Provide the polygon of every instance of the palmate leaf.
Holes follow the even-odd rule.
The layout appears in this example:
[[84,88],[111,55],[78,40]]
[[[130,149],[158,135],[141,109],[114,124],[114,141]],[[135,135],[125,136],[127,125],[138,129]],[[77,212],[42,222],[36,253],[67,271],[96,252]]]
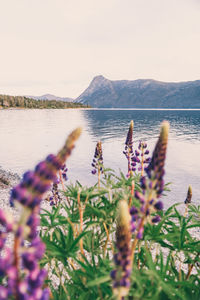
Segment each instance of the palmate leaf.
[[55,220],[59,214],[60,213],[60,209],[61,205],[59,204],[56,208],[55,205],[52,209],[52,212],[50,216],[51,224],[53,225]]
[[80,192],[80,197],[83,202],[88,198],[88,200],[90,200],[98,197],[102,195],[106,194],[107,191],[106,190],[102,188],[100,190],[95,186],[87,188],[89,187],[87,187],[81,186],[76,184],[74,185],[67,186],[67,190],[63,193],[64,195],[72,200],[73,199],[77,203],[78,192],[79,194]]
[[134,181],[135,185],[135,190],[137,190],[141,191],[141,188],[139,183],[141,175],[137,174],[133,177],[128,178],[123,174],[124,173],[120,171],[120,176],[122,177],[117,176],[118,182],[115,182],[113,185],[113,189],[117,189],[122,188],[126,189],[127,187],[131,187],[132,185],[132,181]]
[[44,215],[41,215],[40,218],[40,224],[41,228],[42,226],[46,227],[50,225],[49,222],[49,218]]
[[[173,251],[174,250],[176,249],[174,246],[168,243],[161,239],[162,240],[157,240],[157,241],[162,247],[167,248]],[[164,235],[163,237],[165,237]]]
[[188,229],[197,227],[198,229],[200,227],[200,223],[193,223],[195,224],[188,225],[187,228]]
[[[103,188],[98,189],[95,185],[89,188],[82,186],[79,182],[75,185],[67,187],[67,194],[70,205],[64,202],[60,205],[60,209],[54,208],[50,211],[44,211],[40,221],[44,230],[42,235],[47,239],[47,250],[46,255],[42,263],[45,265],[54,257],[58,264],[62,263],[65,266],[63,270],[67,275],[63,282],[69,296],[69,300],[80,299],[114,299],[112,293],[112,283],[109,275],[112,268],[112,259],[113,255],[106,233],[103,223],[105,223],[110,234],[111,240],[114,236],[116,214],[118,201],[125,196],[129,199],[131,183],[132,179],[127,179],[122,173],[118,178],[108,171],[107,175],[102,180]],[[197,256],[199,249],[199,241],[190,235],[190,230],[194,228],[198,230],[199,225],[196,217],[196,210],[192,207],[190,215],[190,207],[187,218],[183,217],[178,209],[178,204],[176,204],[165,211],[158,212],[161,217],[161,222],[156,225],[145,224],[144,237],[144,241],[140,241],[140,252],[135,254],[135,260],[140,259],[140,269],[136,268],[137,263],[134,264],[131,279],[131,285],[129,296],[125,300],[131,299],[136,300],[144,299],[165,300],[172,299],[176,300],[180,299],[184,300],[188,299],[195,300],[199,299],[197,289],[197,276],[200,276],[196,263],[199,258]],[[184,254],[186,264],[194,264],[193,270],[197,273],[192,274],[187,280],[186,284],[179,280],[179,266],[176,261],[179,256],[180,252]],[[79,192],[83,209],[87,197],[87,202],[83,215],[83,234],[74,239],[73,228],[73,223],[76,231],[80,222],[80,215],[77,198]],[[160,250],[155,259],[153,259],[151,254],[144,245],[145,240],[150,245],[154,242],[158,243]],[[66,294],[62,286],[58,284],[57,291],[52,285],[52,292],[54,299],[68,299]],[[85,256],[81,257],[79,243],[82,237]],[[136,190],[140,190],[139,182],[140,176],[134,178]],[[139,204],[138,200],[133,199],[132,204],[139,208]],[[182,278],[185,279],[187,275],[182,272]],[[104,247],[107,241],[107,247],[104,254]],[[72,261],[76,269],[74,269],[70,263]],[[53,270],[54,275],[57,276],[55,270]],[[164,247],[168,250],[163,251]]]
[[86,217],[88,215],[92,215],[99,218],[105,219],[106,217],[106,213],[101,207],[100,209],[95,207],[88,203],[86,206],[85,213]]
[[[52,212],[47,210],[43,208],[42,207],[40,215],[49,216],[53,213]],[[44,212],[45,212],[45,213],[44,214]]]
[[188,211],[190,215],[191,214],[198,218],[200,218],[200,205],[196,206],[192,204],[189,204],[188,208],[189,207]]
[[103,299],[112,299],[111,279],[109,275],[110,274],[110,270],[109,261],[107,260],[98,259],[98,264],[97,266],[97,261],[95,261],[94,256],[91,262],[85,257],[83,257],[83,261],[78,259],[76,259],[77,263],[81,266],[81,269],[77,269],[72,276],[72,283],[76,285],[80,279],[84,284],[84,285],[80,291],[80,293],[84,292],[85,296],[87,295],[87,299]]
[[174,204],[168,208],[165,212],[165,215],[169,215],[173,213],[175,208],[177,207],[175,206],[178,206],[182,204],[183,203],[176,203]]
[[147,226],[145,228],[145,240],[153,240],[157,241],[158,240],[163,239],[164,234],[163,233],[163,226],[165,222],[168,218],[168,216],[164,216],[160,219],[162,220],[156,225],[152,224],[147,224]]
[[191,225],[190,224],[191,218],[185,219],[185,218],[181,216],[178,218],[178,222],[177,223],[177,219],[173,217],[173,221],[167,220],[165,228],[165,233],[167,230],[167,234],[164,235],[164,238],[167,239],[174,248],[174,249],[186,251],[195,251],[194,247],[192,250],[193,245],[196,245],[198,248],[196,241],[190,234],[188,230],[189,229]]
[[[159,270],[156,270],[152,263],[148,266],[151,267],[147,270],[144,270],[143,272],[151,282],[151,285],[153,281],[154,283],[156,288],[155,291],[156,297],[153,296],[152,299],[162,299],[169,299],[174,300],[178,298],[179,299],[185,300],[187,299],[183,293],[179,290],[178,285],[175,287],[171,286],[171,280],[169,281],[164,280],[167,279],[161,275]],[[144,297],[141,299],[149,299],[149,297]],[[148,288],[147,292],[152,291],[150,290],[152,289]],[[144,282],[144,277],[143,279],[143,284]],[[162,297],[159,296],[163,295],[162,296]],[[152,269],[150,268],[153,267]]]
[[52,258],[56,258],[56,260],[60,260],[64,265],[67,263],[67,258],[68,256],[65,250],[60,246],[53,243],[48,239],[45,237],[42,239],[46,246],[46,256],[50,262]]
[[67,236],[59,227],[55,228],[53,232],[41,237],[43,241],[46,245],[46,250],[47,256],[50,260],[53,258],[59,260],[65,265],[67,264],[67,258],[76,256],[76,253],[79,249],[78,243],[84,236],[88,234],[88,232],[87,231],[83,231],[78,237],[74,238],[72,228],[70,224],[68,224],[68,227]]
[[102,182],[105,183],[103,182],[107,183],[111,183],[112,181],[111,177],[112,179],[112,176],[115,180],[117,177],[117,175],[116,175],[114,170],[110,168],[104,168],[103,173],[104,177],[103,175],[103,179]]
[[[173,287],[170,291],[170,284],[166,284],[160,275],[156,270],[141,270],[133,269],[131,277],[132,284],[129,295],[130,299],[145,299],[143,300],[150,299],[160,300],[163,299],[177,299],[176,291]],[[177,298],[180,299],[184,299],[182,298]]]
[[68,249],[69,253],[73,253],[75,249],[74,249],[82,238],[90,232],[88,231],[84,231],[80,234],[79,235],[72,243],[69,247]]
[[59,227],[56,227],[52,234],[52,239],[53,241],[57,240],[58,241],[60,246],[64,248],[66,248],[66,238],[62,231]]
[[[145,249],[145,253],[146,261],[148,268],[149,269],[144,271],[148,276],[148,280],[154,281],[157,288],[157,289],[151,291],[151,287],[147,287],[148,289],[148,293],[154,292],[156,294],[152,296],[152,299],[160,299],[160,294],[164,294],[161,298],[162,299],[175,299],[174,295],[180,295],[180,293],[175,289],[171,289],[170,287],[170,283],[172,279],[167,274],[167,272],[169,268],[170,256],[168,256],[166,266],[164,263],[164,258],[162,252],[160,252],[159,257],[159,263],[157,264],[153,261],[151,253]],[[147,296],[147,298],[143,297],[142,299],[149,299]],[[186,299],[183,297],[179,298],[182,299]]]

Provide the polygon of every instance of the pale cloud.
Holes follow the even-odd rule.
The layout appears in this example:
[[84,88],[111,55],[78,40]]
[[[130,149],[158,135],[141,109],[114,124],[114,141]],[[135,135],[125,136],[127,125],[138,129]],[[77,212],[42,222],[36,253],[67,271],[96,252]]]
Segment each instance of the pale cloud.
[[0,93],[15,94],[33,94],[52,93],[62,96],[76,97],[84,90],[95,75],[101,74],[111,79],[125,79],[152,78],[165,81],[179,81],[200,79],[200,1],[195,0],[72,0],[0,0],[0,28],[1,44],[0,67]]

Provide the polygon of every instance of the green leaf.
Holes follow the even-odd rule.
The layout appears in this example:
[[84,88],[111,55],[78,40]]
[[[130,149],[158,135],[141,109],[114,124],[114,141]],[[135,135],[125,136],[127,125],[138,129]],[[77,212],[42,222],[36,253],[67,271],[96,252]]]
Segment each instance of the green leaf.
[[93,279],[95,280],[90,281],[87,283],[87,287],[91,287],[94,286],[110,281],[111,279],[109,275],[107,275],[97,278]]

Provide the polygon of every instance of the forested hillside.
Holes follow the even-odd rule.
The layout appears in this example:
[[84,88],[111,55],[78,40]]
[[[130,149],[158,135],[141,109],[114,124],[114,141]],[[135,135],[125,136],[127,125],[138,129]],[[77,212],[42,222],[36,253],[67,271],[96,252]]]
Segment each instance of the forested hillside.
[[89,107],[80,103],[72,102],[68,102],[52,100],[38,100],[32,99],[22,96],[16,96],[0,95],[0,108],[9,108],[13,107],[20,108],[37,108],[41,109],[45,108],[46,109],[50,108],[53,109],[53,108],[58,109],[70,108],[74,108]]

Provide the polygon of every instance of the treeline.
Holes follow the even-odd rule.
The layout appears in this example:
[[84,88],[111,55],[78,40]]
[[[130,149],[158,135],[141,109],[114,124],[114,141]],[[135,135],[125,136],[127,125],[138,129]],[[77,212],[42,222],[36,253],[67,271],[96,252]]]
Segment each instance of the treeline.
[[37,100],[29,98],[22,96],[16,96],[0,95],[0,108],[8,108],[12,107],[21,108],[33,108],[44,109],[56,109],[75,108],[84,108],[89,107],[91,106],[81,104],[81,103],[68,102],[52,100]]

